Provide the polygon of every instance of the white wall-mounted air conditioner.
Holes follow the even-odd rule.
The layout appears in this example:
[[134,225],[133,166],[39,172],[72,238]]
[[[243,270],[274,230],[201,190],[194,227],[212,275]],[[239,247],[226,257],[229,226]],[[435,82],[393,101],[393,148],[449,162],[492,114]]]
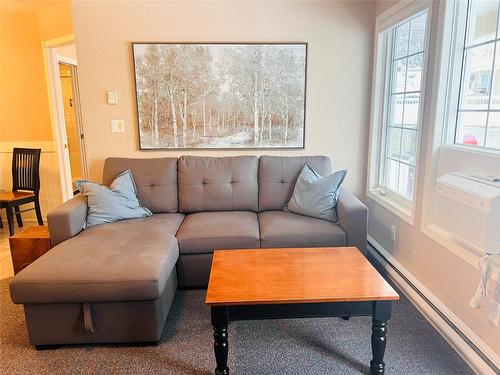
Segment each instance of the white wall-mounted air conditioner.
[[445,231],[448,235],[481,253],[500,254],[500,184],[460,173],[449,173],[440,177],[437,181],[436,187],[437,191],[435,205],[435,225]]

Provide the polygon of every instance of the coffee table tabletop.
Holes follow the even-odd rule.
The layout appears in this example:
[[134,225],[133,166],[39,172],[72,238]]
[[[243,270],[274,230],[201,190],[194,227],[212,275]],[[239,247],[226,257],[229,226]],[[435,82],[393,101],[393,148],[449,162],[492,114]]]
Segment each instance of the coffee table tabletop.
[[399,300],[399,296],[396,292],[368,261],[356,247],[328,248],[298,248],[231,250],[217,250],[214,254],[206,299],[206,305],[215,306],[303,303]]
[[347,320],[351,317],[362,316],[372,316],[371,344],[373,357],[370,363],[370,374],[375,375],[383,375],[385,371],[384,353],[386,345],[387,323],[391,316],[391,303],[400,298],[396,292],[374,268],[356,247],[327,247],[321,248],[246,249],[238,250],[218,250],[214,252],[205,304],[211,307],[211,321],[214,333],[214,352],[216,360],[215,375],[229,375],[228,358],[228,323],[233,320],[323,317],[341,317]]

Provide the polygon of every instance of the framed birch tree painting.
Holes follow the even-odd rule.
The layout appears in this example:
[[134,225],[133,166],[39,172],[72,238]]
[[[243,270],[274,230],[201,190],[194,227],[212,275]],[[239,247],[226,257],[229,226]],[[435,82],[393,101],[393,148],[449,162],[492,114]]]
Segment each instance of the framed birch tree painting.
[[307,43],[273,44],[215,44],[132,43],[134,66],[140,150],[152,149],[233,148],[303,148],[305,129],[305,100]]

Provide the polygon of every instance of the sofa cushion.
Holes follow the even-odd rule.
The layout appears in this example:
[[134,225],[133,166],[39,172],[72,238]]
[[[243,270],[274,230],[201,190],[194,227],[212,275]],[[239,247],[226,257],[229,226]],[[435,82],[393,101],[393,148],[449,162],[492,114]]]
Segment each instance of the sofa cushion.
[[179,243],[179,249],[181,254],[205,253],[211,253],[217,249],[259,248],[260,243],[259,238],[259,225],[256,213],[245,211],[227,211],[225,212],[207,212],[195,213],[187,215],[180,228],[177,234],[177,238]]
[[324,220],[282,211],[266,211],[258,214],[262,248],[271,247],[310,247],[333,246],[346,246],[346,235],[342,228],[337,224]]
[[183,214],[159,214],[150,217],[123,221],[95,226],[56,246],[14,277],[10,283],[11,297],[14,303],[55,303],[153,300],[159,298],[163,291],[167,280],[178,258],[178,245],[174,235],[183,218]]
[[137,186],[139,202],[154,213],[170,213],[178,211],[177,187],[177,158],[106,158],[103,173],[103,184],[109,186],[118,174],[129,168],[132,172]]
[[257,157],[253,156],[223,157],[202,157],[182,156],[178,162],[179,198],[179,208],[181,212],[189,213],[207,211],[252,211],[257,212],[258,206],[258,183],[257,179],[258,161]]
[[329,175],[331,171],[330,159],[325,156],[287,157],[275,156],[261,156],[259,160],[259,211],[276,210],[282,210],[288,203],[292,195],[296,181],[303,167],[306,163],[319,174],[323,176]]

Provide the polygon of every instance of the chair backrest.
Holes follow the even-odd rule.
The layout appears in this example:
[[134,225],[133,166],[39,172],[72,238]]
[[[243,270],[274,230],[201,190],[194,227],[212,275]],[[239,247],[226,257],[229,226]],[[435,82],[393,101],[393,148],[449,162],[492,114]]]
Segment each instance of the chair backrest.
[[40,189],[39,166],[40,161],[41,149],[15,148],[13,150],[12,169],[13,191],[24,190],[32,191],[36,194],[38,194]]

